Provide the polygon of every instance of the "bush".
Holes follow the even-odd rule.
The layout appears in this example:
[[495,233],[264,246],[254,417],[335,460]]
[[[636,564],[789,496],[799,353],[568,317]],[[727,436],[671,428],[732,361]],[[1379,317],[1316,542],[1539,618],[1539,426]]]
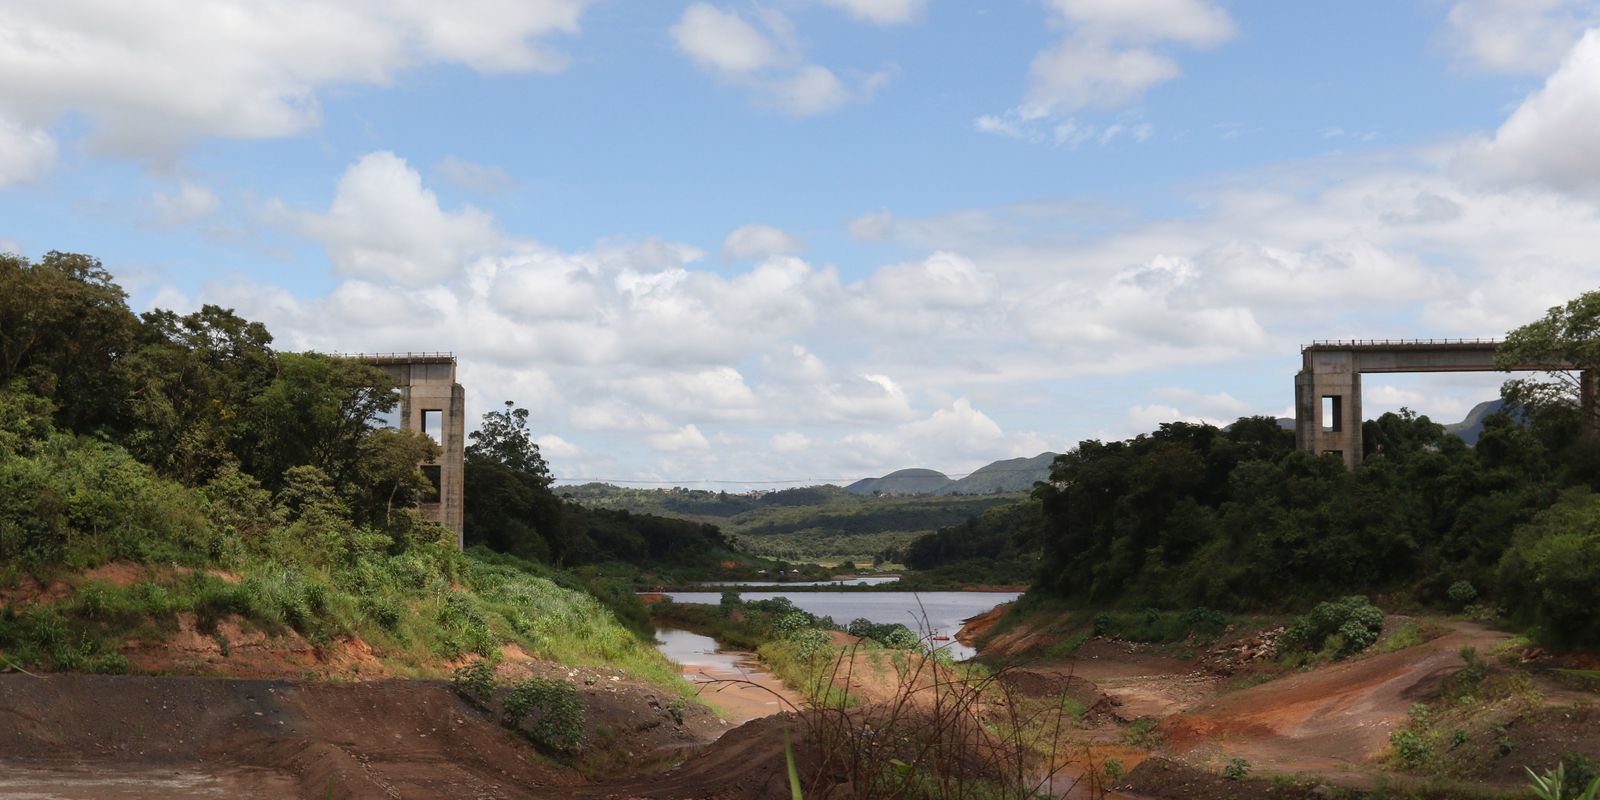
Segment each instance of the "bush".
[[[505,724],[517,729],[525,731],[534,741],[558,750],[567,750],[577,745],[583,737],[584,710],[577,698],[575,687],[557,681],[538,678],[530,678],[510,686],[502,702]],[[530,728],[524,725],[531,713],[535,717]]]
[[1251,767],[1250,763],[1246,760],[1242,758],[1232,758],[1224,768],[1223,773],[1224,778],[1230,780],[1242,780],[1249,774]]
[[1478,591],[1470,582],[1463,580],[1451,584],[1447,591],[1447,596],[1454,608],[1458,610],[1462,609],[1474,602],[1478,597]]
[[456,669],[452,677],[452,686],[458,694],[480,706],[486,706],[492,701],[496,687],[495,680],[495,670],[493,662],[488,659],[481,659]]
[[1420,734],[1411,730],[1396,730],[1390,736],[1391,747],[1397,761],[1405,768],[1418,768],[1428,763],[1431,757],[1431,749],[1426,739]]
[[1362,596],[1350,596],[1338,601],[1319,603],[1310,614],[1296,618],[1288,627],[1280,641],[1280,648],[1287,652],[1317,653],[1326,650],[1335,658],[1343,658],[1364,650],[1376,641],[1383,628],[1383,613]]

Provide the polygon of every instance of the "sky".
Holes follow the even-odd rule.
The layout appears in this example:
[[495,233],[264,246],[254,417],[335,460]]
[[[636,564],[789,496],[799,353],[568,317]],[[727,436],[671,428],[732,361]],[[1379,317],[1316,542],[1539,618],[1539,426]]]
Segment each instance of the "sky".
[[[509,399],[526,408],[556,477],[726,488],[843,482],[915,465],[960,475],[996,459],[1065,451],[1084,439],[1126,438],[1173,419],[1225,423],[1245,414],[1290,415],[1300,347],[1317,339],[1498,337],[1600,282],[1600,0],[1394,0],[1294,4],[1268,0],[469,0],[426,2],[12,0],[0,6],[0,250],[36,258],[53,249],[99,256],[141,310],[219,304],[267,324],[281,350],[456,353],[471,420]],[[1448,422],[1497,394],[1500,374],[1365,377],[1366,415],[1407,407]]]

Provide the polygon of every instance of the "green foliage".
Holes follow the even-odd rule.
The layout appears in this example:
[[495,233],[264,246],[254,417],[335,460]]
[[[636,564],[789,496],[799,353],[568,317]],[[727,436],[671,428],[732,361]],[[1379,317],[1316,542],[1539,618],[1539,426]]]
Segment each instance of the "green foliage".
[[1389,738],[1393,754],[1400,765],[1409,769],[1415,769],[1427,765],[1432,757],[1432,750],[1426,738],[1411,729],[1403,729],[1392,732]]
[[207,523],[194,494],[130,457],[126,451],[112,444],[57,433],[39,445],[36,455],[0,458],[0,563],[32,570],[57,565],[79,570],[115,559],[148,560],[159,559],[193,564],[205,557],[209,540]]
[[1516,615],[1539,626],[1547,640],[1564,645],[1600,644],[1600,616],[1593,605],[1594,587],[1600,584],[1600,496],[1585,489],[1570,489],[1551,507],[1539,513],[1531,523],[1518,529],[1512,545],[1500,562],[1501,597]]
[[1568,800],[1573,797],[1577,800],[1595,800],[1600,797],[1600,777],[1596,777],[1586,785],[1576,782],[1569,784],[1566,772],[1566,762],[1562,761],[1554,770],[1548,770],[1541,776],[1533,772],[1531,768],[1524,767],[1530,782],[1530,788],[1540,800]]
[[1339,601],[1319,603],[1310,614],[1296,618],[1288,627],[1279,642],[1280,649],[1286,652],[1315,653],[1326,649],[1333,658],[1343,658],[1361,652],[1376,641],[1383,628],[1383,613],[1362,596],[1349,596]]
[[1158,743],[1160,736],[1156,731],[1158,720],[1144,716],[1131,722],[1121,731],[1121,740],[1126,744],[1137,747],[1152,747]]
[[1122,779],[1126,774],[1126,768],[1124,762],[1120,759],[1112,758],[1108,758],[1103,762],[1102,769],[1102,773],[1104,777],[1111,781],[1117,781]]
[[528,426],[529,411],[515,406],[514,401],[506,400],[504,410],[484,413],[479,429],[468,434],[470,442],[466,449],[466,457],[476,463],[497,465],[530,478],[542,488],[548,487],[552,477]]
[[1542,378],[1519,378],[1507,382],[1502,393],[1509,402],[1526,407],[1536,412],[1552,407],[1575,409],[1579,401],[1581,371],[1600,368],[1600,291],[1590,291],[1562,306],[1551,307],[1543,318],[1511,331],[1496,351],[1497,364],[1507,370],[1530,365],[1569,365],[1569,370],[1545,370]]
[[[1017,494],[975,497],[951,496],[886,496],[856,495],[836,486],[807,487],[766,493],[738,494],[679,488],[663,491],[614,487],[603,483],[561,488],[572,501],[590,508],[655,514],[714,524],[752,555],[797,560],[898,561],[911,541],[942,528],[961,525],[969,518],[996,507],[1015,505],[1021,496]],[[1031,566],[1025,565],[1007,573],[1027,576]]]
[[534,741],[557,750],[568,750],[576,746],[583,738],[584,710],[573,687],[565,683],[541,678],[530,678],[510,685],[502,700],[502,710],[506,724],[516,729],[526,731]]
[[1224,768],[1223,773],[1223,777],[1228,780],[1241,780],[1248,776],[1252,765],[1245,759],[1236,757],[1231,759]]
[[477,660],[456,669],[452,676],[452,685],[456,692],[473,703],[485,707],[493,700],[496,688],[495,675],[495,666],[492,660],[486,658]]
[[1452,583],[1447,591],[1447,596],[1451,603],[1458,609],[1464,608],[1474,602],[1478,597],[1478,592],[1471,582],[1463,580]]

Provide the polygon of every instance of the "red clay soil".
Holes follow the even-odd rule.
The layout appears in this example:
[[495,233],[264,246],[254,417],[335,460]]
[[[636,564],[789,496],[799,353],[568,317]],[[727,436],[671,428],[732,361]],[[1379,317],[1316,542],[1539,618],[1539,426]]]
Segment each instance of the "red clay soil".
[[[567,796],[585,780],[575,770],[556,764],[484,711],[461,701],[445,682],[390,680],[344,683],[180,677],[0,674],[0,794],[95,800],[129,797],[354,798],[530,798]],[[586,711],[586,742],[611,741],[607,761],[635,771],[658,762],[662,755],[719,734],[722,725],[701,706],[689,706],[680,726],[647,685],[611,680],[602,672],[596,684],[578,689]]]
[[1427,643],[1398,651],[1325,666],[1230,694],[1163,722],[1160,729],[1171,752],[1246,758],[1259,770],[1284,773],[1303,772],[1352,778],[1347,782],[1362,783],[1361,776],[1351,774],[1386,749],[1389,734],[1404,723],[1410,705],[1429,699],[1441,679],[1463,666],[1457,651],[1465,644],[1486,652],[1509,635],[1475,624],[1456,623],[1457,630]]

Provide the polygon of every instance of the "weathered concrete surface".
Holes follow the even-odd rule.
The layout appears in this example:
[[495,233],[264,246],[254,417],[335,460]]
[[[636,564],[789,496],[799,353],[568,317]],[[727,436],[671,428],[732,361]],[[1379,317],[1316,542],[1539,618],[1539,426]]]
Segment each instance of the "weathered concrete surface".
[[[1313,453],[1338,453],[1352,470],[1363,461],[1361,378],[1362,373],[1435,372],[1474,372],[1501,371],[1495,360],[1500,341],[1484,339],[1447,341],[1371,341],[1319,342],[1302,348],[1303,367],[1296,377],[1296,446]],[[1584,374],[1582,406],[1592,412],[1595,401],[1595,376]],[[1513,364],[1507,371],[1571,370],[1570,364]],[[1330,414],[1324,414],[1324,398],[1330,399]]]
[[[438,466],[439,494],[437,501],[419,504],[419,511],[449,528],[457,535],[458,546],[463,546],[465,417],[464,388],[455,380],[456,358],[450,354],[406,354],[362,354],[351,357],[386,370],[395,382],[400,393],[399,420],[402,429],[429,433],[440,445],[443,452],[440,459],[423,467]],[[424,421],[426,412],[438,412],[440,424],[437,429],[424,431]]]

